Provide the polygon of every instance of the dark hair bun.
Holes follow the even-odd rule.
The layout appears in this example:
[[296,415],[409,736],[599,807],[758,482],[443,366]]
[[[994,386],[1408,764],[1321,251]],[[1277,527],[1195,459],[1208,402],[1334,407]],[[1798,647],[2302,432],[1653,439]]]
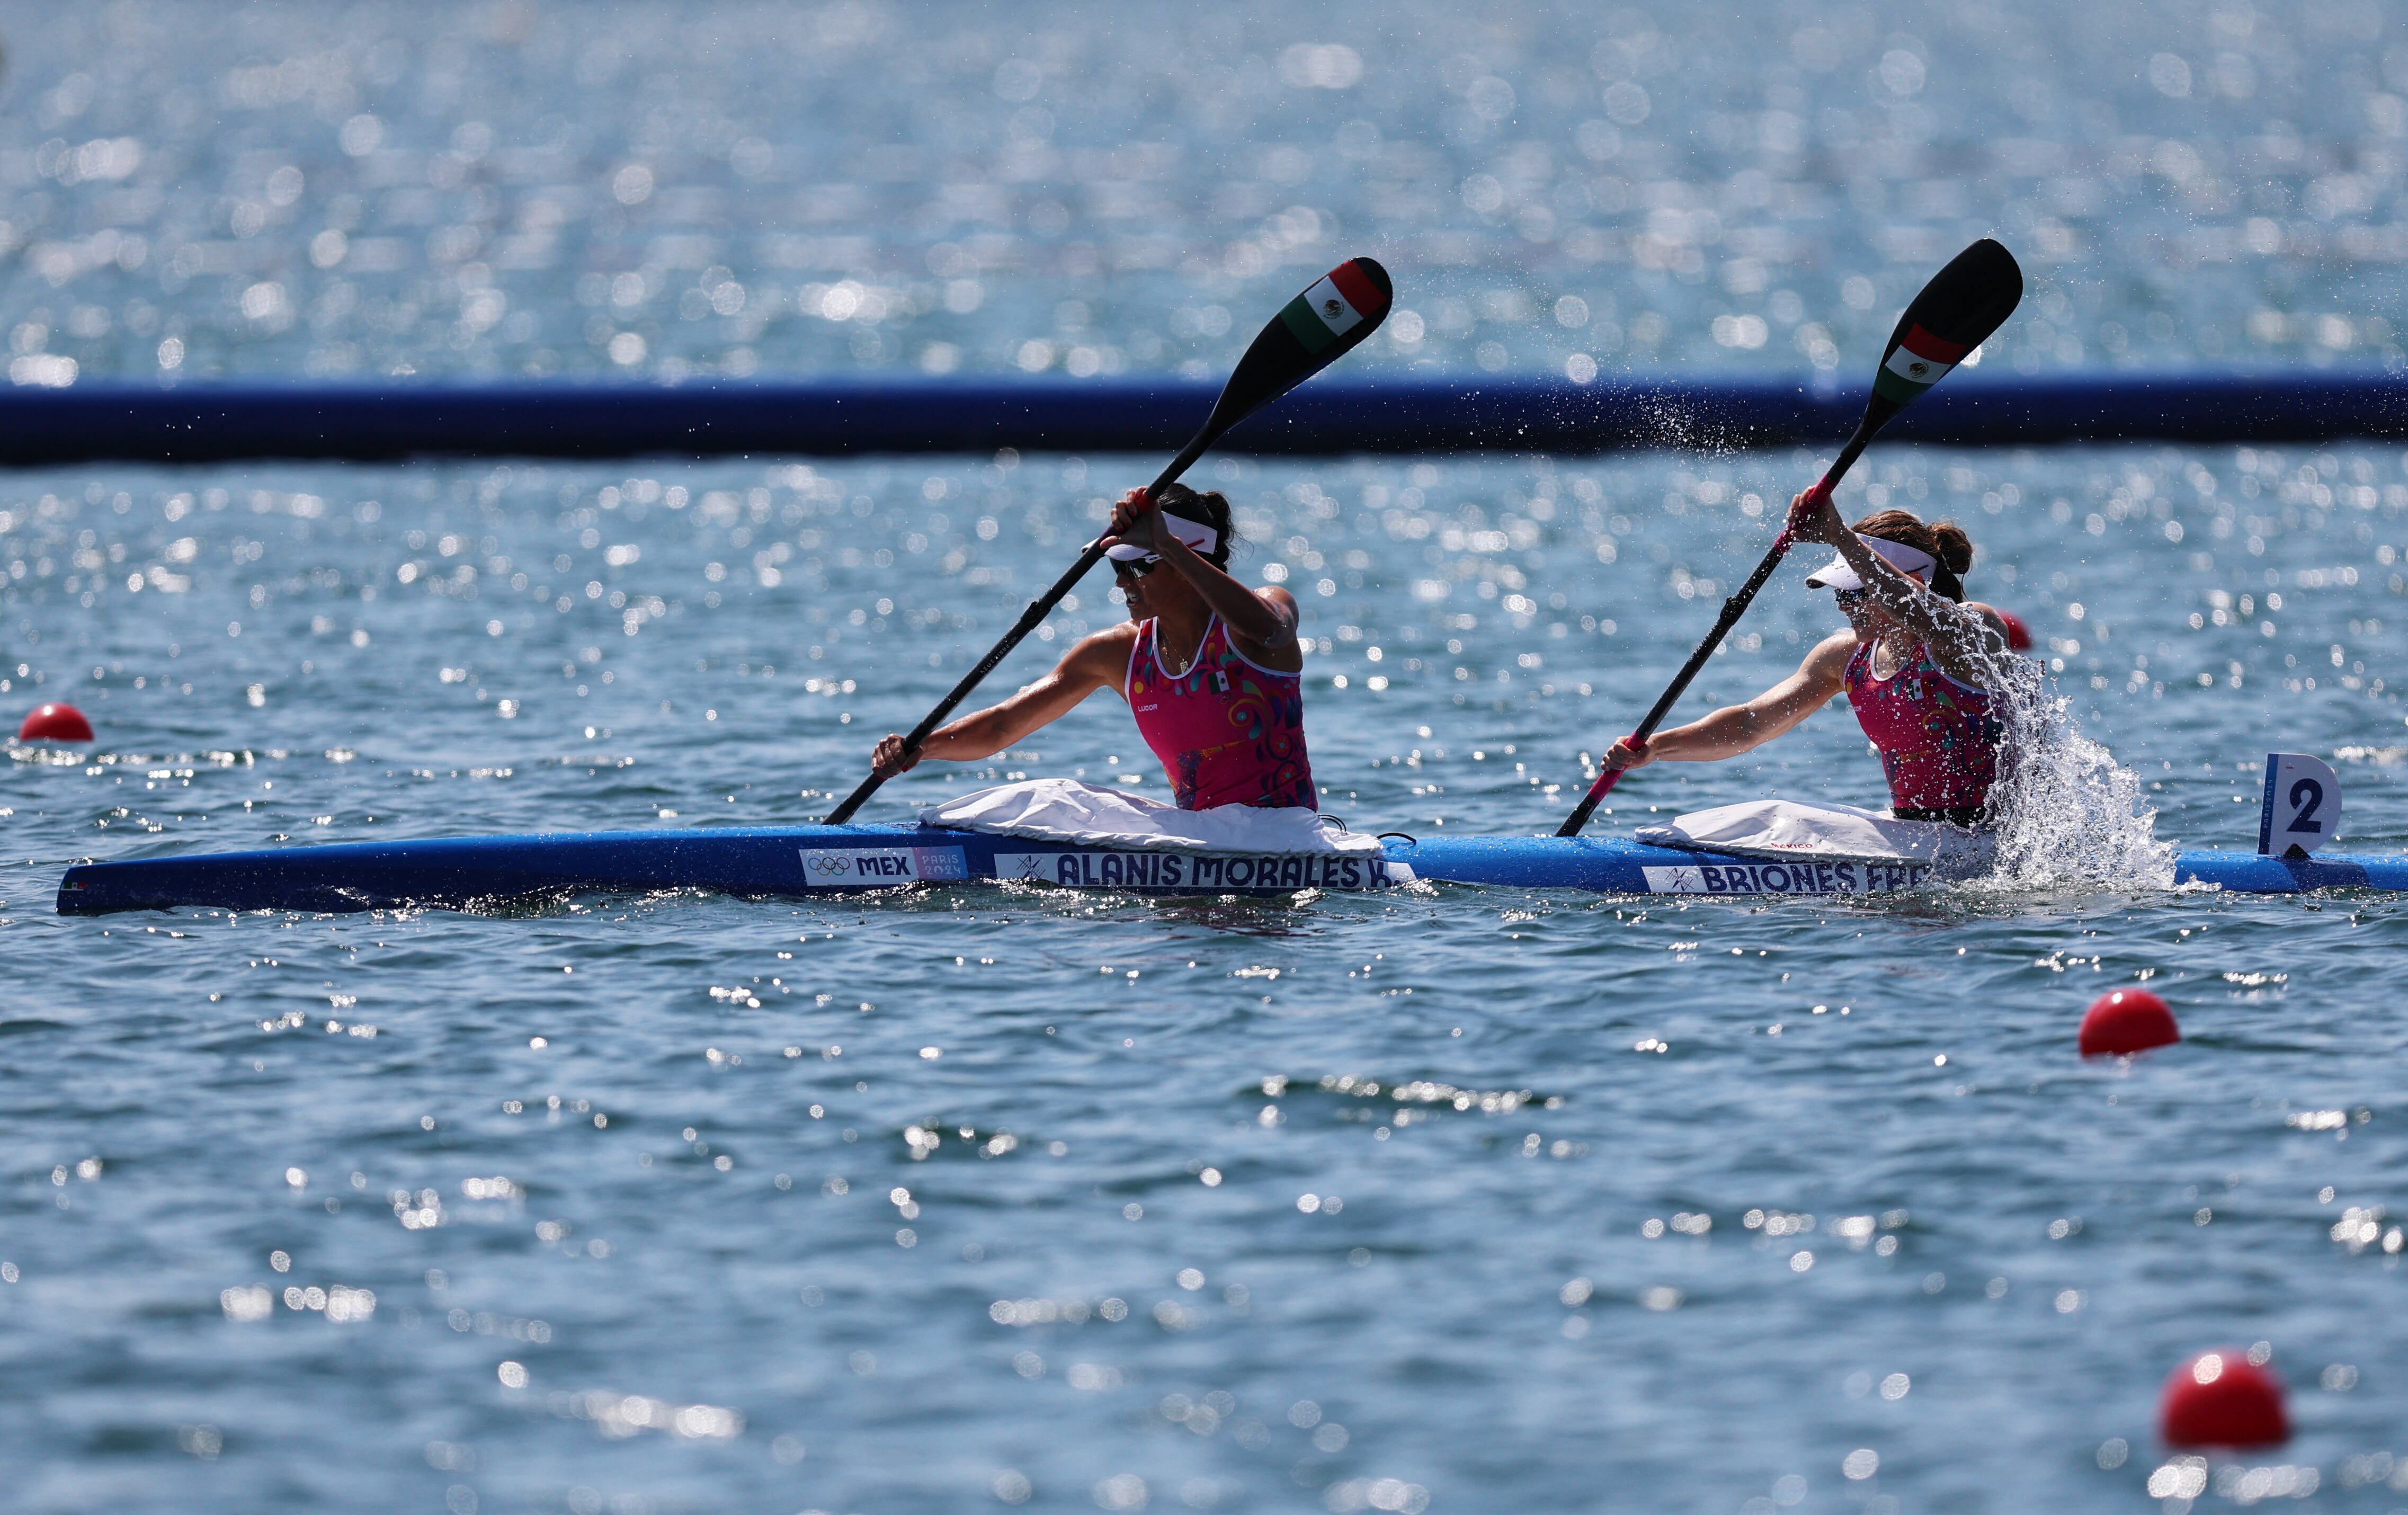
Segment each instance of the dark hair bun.
[[1211,527],[1220,536],[1215,549],[1204,556],[1216,565],[1226,566],[1236,542],[1233,514],[1226,497],[1217,491],[1199,492],[1183,483],[1173,480],[1154,493],[1155,504],[1166,512]]
[[1960,576],[1969,571],[1973,562],[1973,547],[1965,532],[1953,522],[1942,522],[1932,524],[1931,531],[1937,550],[1933,554],[1954,573]]

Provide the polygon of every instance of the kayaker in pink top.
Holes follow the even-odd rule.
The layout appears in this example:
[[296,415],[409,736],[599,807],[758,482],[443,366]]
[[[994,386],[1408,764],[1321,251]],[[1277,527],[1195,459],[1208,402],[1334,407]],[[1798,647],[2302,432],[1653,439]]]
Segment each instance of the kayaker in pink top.
[[1318,803],[1303,734],[1298,607],[1283,588],[1252,589],[1226,572],[1233,532],[1226,498],[1172,483],[1153,498],[1133,490],[1116,506],[1106,540],[1108,556],[1129,607],[1130,621],[1082,639],[1049,674],[995,706],[957,720],[933,733],[915,756],[905,754],[900,735],[890,734],[878,744],[872,763],[882,777],[909,770],[921,758],[976,760],[1004,750],[1068,712],[1098,688],[1111,687],[1128,702],[1141,736],[1162,763],[1177,806],[1195,810],[1227,805],[1312,808]]
[[1847,526],[1826,495],[1810,508],[1803,494],[1795,503],[1799,540],[1830,543],[1840,556],[1806,579],[1810,587],[1829,588],[1850,625],[1816,645],[1794,674],[1754,699],[1656,735],[1641,750],[1620,740],[1605,755],[1606,765],[1630,769],[1653,761],[1712,761],[1742,753],[1783,735],[1842,692],[1881,758],[1898,818],[1985,827],[1990,791],[1998,776],[2005,727],[1995,708],[1995,685],[2011,664],[2005,622],[1993,607],[1965,600],[1961,577],[1972,565],[1973,549],[1965,533],[1952,522],[1928,523],[1904,510],[1883,510]]

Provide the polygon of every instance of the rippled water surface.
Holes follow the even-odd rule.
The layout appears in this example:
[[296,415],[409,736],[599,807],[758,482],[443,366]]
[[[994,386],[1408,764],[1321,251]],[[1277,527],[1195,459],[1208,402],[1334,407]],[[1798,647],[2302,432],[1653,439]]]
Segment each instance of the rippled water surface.
[[[1034,1508],[1216,1508],[1583,1506],[1602,1475],[1656,1508],[1728,1509],[1804,1492],[1802,1508],[2138,1507],[2160,1375],[2202,1344],[2272,1342],[2303,1429],[2279,1465],[2320,1468],[2320,1502],[2388,1508],[2343,1475],[2393,1442],[2407,1396],[2383,1341],[2394,1293],[2401,914],[2386,897],[2288,900],[2071,888],[1879,904],[1642,901],[1471,889],[1245,905],[963,892],[803,905],[684,897],[595,901],[523,917],[52,916],[50,892],[70,857],[466,831],[753,822],[810,817],[996,633],[1144,460],[1031,458],[881,463],[72,473],[12,480],[4,514],[13,702],[71,695],[103,732],[92,753],[18,748],[1,777],[7,995],[5,1440],[27,1508],[957,1509],[1025,1494]],[[1312,748],[1330,807],[1362,827],[1545,831],[1576,794],[1582,751],[1632,721],[1768,533],[1758,504],[1811,459],[1210,465],[1253,539],[1240,564],[1304,596]],[[1867,468],[1867,490],[1959,516],[1985,549],[1973,585],[2034,622],[2079,721],[2143,777],[2161,836],[2248,846],[2263,750],[2322,752],[2347,777],[2350,846],[2391,851],[2407,834],[2394,622],[2408,452],[2110,450],[2019,454],[1895,450]],[[1756,761],[1640,775],[1598,825],[1773,791],[1878,804],[1879,772],[1844,712],[1828,712]],[[874,817],[1007,772],[1076,772],[1160,793],[1121,710],[1100,699],[995,765],[894,783]],[[1832,619],[1787,573],[1700,682],[1693,708],[1770,682]],[[2144,975],[2174,1001],[2192,1039],[2129,1068],[2079,1064],[2071,1031],[2090,996]],[[1053,620],[1054,644],[1117,614],[1099,579]]]
[[[1469,888],[1235,904],[964,891],[805,904],[627,897],[503,916],[53,915],[68,861],[341,839],[808,820],[855,782],[874,736],[924,712],[1159,459],[1007,455],[900,460],[64,470],[0,479],[0,713],[71,698],[100,729],[92,748],[9,747],[0,793],[0,1502],[31,1511],[900,1512],[992,1509],[1930,1511],[2225,1508],[2272,1497],[2373,1512],[2408,1503],[2408,1373],[2397,1350],[2406,922],[2387,896],[2260,899],[2071,880],[1861,904],[1606,898]],[[2024,256],[2032,293],[1990,356],[2016,366],[2385,361],[2394,355],[2408,36],[2381,6],[1398,9],[473,5],[344,8],[126,4],[6,9],[4,322],[17,383],[393,374],[1221,370],[1266,314],[1343,249],[1389,263],[1400,307],[1366,366],[1856,369],[1936,260],[1990,229]],[[1360,829],[1545,833],[1677,665],[1820,459],[1790,455],[1205,464],[1249,538],[1238,566],[1304,602],[1311,742],[1328,808]],[[1842,502],[1956,516],[1981,545],[1972,590],[2030,621],[2070,719],[2125,765],[2154,818],[2057,817],[2070,864],[2160,839],[2246,848],[2266,750],[2319,753],[2344,775],[2350,849],[2408,846],[2401,643],[2408,450],[2329,449],[1876,450]],[[1637,775],[1594,829],[1769,793],[1879,804],[1879,769],[1844,710],[1742,762]],[[2261,1343],[2293,1390],[2290,1445],[2194,1468],[2155,1440],[2157,1385],[2192,1351]],[[1118,705],[1103,698],[1001,759],[893,783],[866,820],[1014,774],[1065,773],[1165,793]],[[1684,709],[1760,690],[1836,622],[1796,564],[1767,592]],[[2190,1039],[2129,1065],[2081,1064],[2072,1032],[2093,995],[2146,978]],[[996,693],[1120,612],[1098,577],[992,683]]]

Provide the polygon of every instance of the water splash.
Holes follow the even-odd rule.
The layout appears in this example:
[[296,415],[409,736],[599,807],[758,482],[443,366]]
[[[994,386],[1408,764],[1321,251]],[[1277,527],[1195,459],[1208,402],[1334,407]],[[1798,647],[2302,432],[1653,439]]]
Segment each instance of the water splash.
[[2003,750],[2011,754],[1993,792],[1997,849],[1991,885],[2038,889],[2075,884],[2123,889],[2165,889],[2173,887],[2175,849],[2155,836],[2156,809],[2147,803],[2139,774],[2118,764],[2111,750],[2081,731],[2070,705],[2040,665],[2001,651],[1997,657],[1997,677],[1985,679],[2005,728]]

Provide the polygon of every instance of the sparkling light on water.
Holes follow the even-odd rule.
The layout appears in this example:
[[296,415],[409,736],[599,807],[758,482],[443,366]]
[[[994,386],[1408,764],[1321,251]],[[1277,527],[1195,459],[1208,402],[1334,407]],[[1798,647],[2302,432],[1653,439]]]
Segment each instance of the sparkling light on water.
[[[1465,888],[1252,904],[940,890],[887,900],[581,899],[476,914],[56,918],[50,895],[69,858],[480,832],[789,822],[850,788],[876,735],[916,720],[1156,459],[1026,457],[55,470],[0,479],[0,710],[72,697],[101,730],[91,747],[11,747],[0,770],[0,1136],[15,1157],[0,1227],[0,1453],[27,1508],[952,1511],[974,1507],[1386,1510],[1642,1508],[2101,1508],[2143,1499],[2384,1498],[2408,1485],[2401,1392],[2376,1359],[2401,1255],[2398,907],[2167,893],[2157,844],[2248,846],[2264,750],[2328,754],[2349,785],[2347,847],[2408,843],[2399,666],[2408,456],[2389,445],[1874,451],[1845,502],[1958,517],[1981,548],[1971,588],[2035,627],[2034,750],[2008,887],[1861,903],[1579,898]],[[1990,230],[2024,256],[2032,292],[1984,369],[2394,358],[2407,39],[2380,7],[1681,10],[580,6],[246,8],[159,1],[14,15],[0,145],[8,376],[24,386],[223,377],[1220,372],[1263,315],[1342,247],[1386,259],[1409,293],[1360,365],[1600,376],[1670,365],[1847,376],[1938,256]],[[1770,514],[1824,460],[1793,454],[1205,463],[1247,537],[1238,567],[1304,604],[1309,722],[1325,805],[1362,830],[1549,831],[1763,548]],[[2157,1456],[2146,1405],[2166,1369],[2218,1338],[2280,1348],[2303,1432],[2263,1466]],[[1768,793],[1880,804],[1880,770],[1842,710],[1741,762],[1634,775],[1595,829]],[[1159,789],[1122,712],[1102,700],[990,763],[908,775],[875,814],[1039,771]],[[1684,715],[1765,689],[1838,622],[1785,573],[1708,665]],[[2178,1003],[2191,1041],[2124,1066],[2076,1064],[2071,1023],[2100,988],[2143,979]],[[1100,579],[1067,598],[991,692],[1123,614]]]
[[977,18],[934,5],[454,5],[269,11],[155,1],[18,16],[7,38],[20,107],[0,122],[10,380],[24,386],[240,373],[694,376],[861,368],[912,372],[1220,372],[1268,310],[1342,251],[1372,251],[1404,280],[1398,310],[1360,363],[1547,371],[1589,383],[1601,372],[1697,363],[1801,373],[1844,373],[1934,264],[1978,234],[2002,234],[2033,275],[2032,298],[1985,354],[2018,370],[2197,361],[2378,362],[2399,357],[2408,57],[2379,6],[1834,7],[1739,12],[1528,4],[1494,17],[1423,3],[1293,13],[1263,5],[1136,12],[1054,2]]

